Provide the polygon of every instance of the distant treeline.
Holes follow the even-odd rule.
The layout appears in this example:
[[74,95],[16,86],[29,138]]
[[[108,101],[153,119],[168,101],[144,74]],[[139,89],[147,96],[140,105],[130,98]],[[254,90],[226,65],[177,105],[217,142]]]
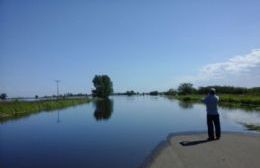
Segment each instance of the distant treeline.
[[125,95],[129,96],[136,95],[150,95],[154,96],[159,95],[174,95],[172,96],[178,95],[182,95],[199,94],[203,95],[208,94],[208,93],[211,88],[215,88],[217,92],[217,94],[228,94],[247,95],[260,95],[260,87],[247,88],[243,87],[225,86],[218,86],[218,85],[202,87],[197,88],[193,87],[193,84],[189,83],[181,83],[177,89],[169,89],[169,90],[164,92],[154,91],[149,92],[145,93],[136,92],[132,90],[121,93],[115,93],[112,95]]
[[217,93],[222,94],[251,94],[260,95],[260,87],[247,88],[241,87],[225,86],[208,86],[206,87],[198,87],[200,88],[196,91],[200,94],[204,94],[208,93],[209,89],[211,88],[215,88],[217,92]]
[[132,91],[134,90],[132,90],[128,91],[119,93],[113,93],[113,95],[124,95],[128,96],[139,95],[150,95],[155,96],[161,94],[163,94],[163,92],[156,91],[152,91],[147,93],[148,92],[141,92],[143,93]]
[[215,88],[218,95],[219,94],[240,94],[246,95],[244,94],[253,95],[260,95],[260,87],[247,88],[243,87],[226,86],[222,86],[216,85],[203,87],[195,88],[194,89],[193,84],[189,83],[184,83],[180,84],[177,90],[171,89],[167,92],[165,93],[169,95],[174,95],[178,94],[179,95],[198,94],[207,94],[211,88]]
[[113,95],[125,95],[129,96],[138,95],[145,95],[148,93],[144,93],[136,92],[132,90],[124,92],[122,92],[113,93]]

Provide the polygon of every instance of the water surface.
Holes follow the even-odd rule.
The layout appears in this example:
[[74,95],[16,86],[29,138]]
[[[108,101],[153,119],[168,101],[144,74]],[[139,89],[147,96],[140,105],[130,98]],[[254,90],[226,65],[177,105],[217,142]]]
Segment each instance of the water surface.
[[[206,131],[206,116],[204,104],[192,104],[157,96],[119,96],[113,97],[108,101],[99,102],[87,104],[50,112],[43,112],[26,117],[1,123],[0,128],[0,166],[6,168],[44,168],[49,167],[58,168],[73,168],[71,167],[84,168],[135,168],[142,164],[145,159],[157,145],[160,142],[166,138],[168,134],[186,131]],[[227,131],[236,131],[247,132],[247,124],[260,126],[260,113],[255,111],[248,112],[241,109],[234,109],[220,108],[222,130]]]

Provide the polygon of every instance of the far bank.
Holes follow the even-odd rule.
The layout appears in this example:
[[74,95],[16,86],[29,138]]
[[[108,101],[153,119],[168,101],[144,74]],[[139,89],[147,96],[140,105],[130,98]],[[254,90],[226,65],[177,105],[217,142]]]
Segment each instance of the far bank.
[[[259,108],[260,104],[260,96],[256,95],[241,95],[225,94],[221,94],[219,95],[218,95],[220,99],[220,103],[221,105],[225,105],[227,104],[233,106],[241,107],[242,106],[249,106]],[[181,95],[171,96],[172,98],[176,98],[176,99],[184,101],[201,102],[202,100],[206,95],[190,94],[192,95]]]

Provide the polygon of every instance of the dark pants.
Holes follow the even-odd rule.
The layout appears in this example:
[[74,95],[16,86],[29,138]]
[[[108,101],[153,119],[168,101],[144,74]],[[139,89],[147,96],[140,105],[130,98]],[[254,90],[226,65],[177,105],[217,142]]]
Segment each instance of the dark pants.
[[220,125],[219,115],[207,115],[207,120],[208,132],[208,136],[210,139],[214,139],[214,127],[215,125],[216,138],[220,138],[221,134],[221,130]]

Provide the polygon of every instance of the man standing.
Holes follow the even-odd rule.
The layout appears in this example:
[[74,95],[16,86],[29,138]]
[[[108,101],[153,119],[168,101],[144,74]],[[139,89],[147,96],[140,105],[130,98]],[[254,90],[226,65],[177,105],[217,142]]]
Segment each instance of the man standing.
[[205,98],[204,98],[203,102],[205,103],[207,112],[207,117],[208,135],[208,140],[214,140],[214,128],[215,126],[216,139],[220,139],[221,135],[220,121],[219,119],[218,106],[219,98],[220,97],[216,96],[216,90],[213,88],[211,88],[209,93],[207,97]]

